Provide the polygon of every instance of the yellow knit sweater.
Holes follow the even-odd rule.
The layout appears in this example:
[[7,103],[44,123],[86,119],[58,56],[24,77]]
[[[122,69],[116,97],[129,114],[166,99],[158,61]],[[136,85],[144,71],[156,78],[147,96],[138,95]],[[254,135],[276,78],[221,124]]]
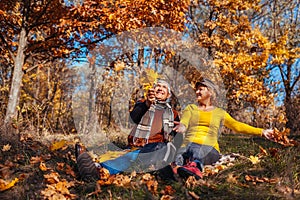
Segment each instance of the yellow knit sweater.
[[212,146],[217,150],[220,151],[218,141],[218,135],[221,123],[225,125],[228,128],[232,130],[237,133],[257,135],[261,136],[263,129],[254,127],[238,121],[234,119],[224,110],[220,108],[216,108],[211,111],[203,111],[198,108],[196,104],[189,104],[185,109],[181,118],[181,123],[185,125],[187,129],[184,142],[184,146],[190,142],[194,142],[194,143]]

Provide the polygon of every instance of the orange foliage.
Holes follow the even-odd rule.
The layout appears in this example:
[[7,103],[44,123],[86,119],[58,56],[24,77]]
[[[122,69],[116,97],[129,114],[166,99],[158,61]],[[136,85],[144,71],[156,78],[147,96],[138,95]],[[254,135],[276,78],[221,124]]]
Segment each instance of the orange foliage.
[[267,107],[273,104],[273,97],[265,86],[263,80],[267,77],[268,73],[266,69],[266,64],[268,60],[271,45],[267,38],[263,36],[259,30],[252,27],[247,13],[250,9],[252,11],[259,10],[259,1],[253,1],[231,0],[228,1],[214,0],[208,1],[196,1],[199,3],[194,3],[192,7],[196,9],[206,12],[203,21],[199,20],[198,12],[194,12],[191,18],[195,20],[198,28],[195,28],[198,42],[202,46],[208,48],[210,55],[214,60],[215,65],[219,70],[227,93],[228,107],[230,114],[243,107],[251,107],[256,110],[260,107]]
[[296,141],[288,138],[288,137],[290,130],[288,129],[284,129],[283,131],[279,131],[279,130],[275,128],[274,131],[274,138],[273,140],[278,143],[283,145],[284,146],[297,146],[300,144]]

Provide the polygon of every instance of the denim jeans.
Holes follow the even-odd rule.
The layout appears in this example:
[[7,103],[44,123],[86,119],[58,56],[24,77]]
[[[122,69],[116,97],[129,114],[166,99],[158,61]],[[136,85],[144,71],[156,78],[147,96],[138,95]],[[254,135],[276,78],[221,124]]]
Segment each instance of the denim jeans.
[[204,145],[193,143],[189,143],[185,149],[183,149],[181,148],[176,157],[176,159],[175,161],[177,165],[183,165],[185,164],[185,160],[194,161],[202,163],[204,165],[209,165],[213,164],[219,160],[220,159],[220,155],[218,151],[214,148],[211,146]]

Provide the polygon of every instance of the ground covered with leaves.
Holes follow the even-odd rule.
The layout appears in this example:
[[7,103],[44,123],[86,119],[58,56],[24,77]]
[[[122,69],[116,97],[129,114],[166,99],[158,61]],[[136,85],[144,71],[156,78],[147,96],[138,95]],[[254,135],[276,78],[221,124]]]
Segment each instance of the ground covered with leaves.
[[121,174],[113,176],[103,176],[101,180],[88,182],[82,181],[78,174],[74,152],[74,147],[76,140],[73,136],[68,139],[57,139],[49,143],[38,141],[31,134],[23,134],[17,144],[13,144],[4,141],[0,141],[0,199],[60,199],[158,199],[164,200],[175,199],[281,199],[300,199],[300,146],[286,146],[259,138],[248,137],[236,135],[221,135],[220,140],[221,151],[224,155],[223,159],[216,166],[206,166],[203,179],[197,180],[191,177],[185,181],[176,175],[176,181],[169,181],[163,180],[155,173],[138,174],[134,172]]

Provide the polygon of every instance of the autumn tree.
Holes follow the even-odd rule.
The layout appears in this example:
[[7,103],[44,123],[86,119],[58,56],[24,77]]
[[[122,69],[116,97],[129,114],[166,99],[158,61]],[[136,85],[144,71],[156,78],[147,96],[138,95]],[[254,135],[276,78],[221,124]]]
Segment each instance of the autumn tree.
[[295,117],[294,112],[297,108],[295,103],[300,92],[299,85],[300,84],[299,57],[300,50],[299,45],[300,25],[299,21],[300,15],[299,7],[300,5],[298,0],[290,0],[286,1],[278,0],[265,0],[261,2],[262,6],[259,12],[253,13],[252,17],[252,21],[273,44],[270,49],[270,58],[267,69],[270,70],[270,85],[273,85],[273,91],[277,96],[277,100],[284,103],[287,120],[287,127],[291,129],[295,134],[298,129],[299,132],[299,117]]
[[192,36],[198,41],[200,45],[207,48],[210,55],[221,74],[223,82],[226,88],[228,104],[228,110],[231,114],[236,115],[240,109],[247,108],[251,108],[255,120],[256,113],[261,111],[261,107],[271,105],[274,99],[264,84],[264,81],[268,74],[266,68],[266,64],[269,57],[269,53],[271,45],[267,38],[263,36],[259,29],[252,27],[248,14],[253,12],[259,10],[259,1],[242,1],[231,0],[227,1],[211,0],[207,1],[199,0],[193,2],[188,12],[189,20],[188,27]]
[[[116,34],[122,35],[122,33],[129,34],[131,29],[142,40],[144,40],[137,50],[129,49],[127,51],[121,46],[116,46],[112,47],[105,43],[98,46],[93,56],[97,56],[96,64],[97,68],[105,69],[101,78],[100,83],[97,87],[97,102],[100,102],[97,106],[100,117],[101,124],[111,124],[111,105],[113,98],[120,86],[117,82],[125,79],[124,70],[128,76],[133,75],[140,76],[145,68],[152,67],[158,70],[158,62],[164,55],[162,49],[156,48],[151,43],[156,39],[146,37],[143,39],[145,32],[142,28],[159,27],[176,31],[182,31],[185,26],[185,18],[184,14],[187,10],[189,1],[170,1],[166,2],[157,0],[141,1],[133,0],[135,1],[115,1],[113,4],[109,1],[86,1],[81,5],[77,7],[75,13],[77,13],[76,18],[72,23],[82,23],[86,17],[87,13],[89,13],[87,20],[91,23],[95,24],[90,32],[104,34],[108,33],[112,34],[111,38]],[[97,35],[94,34],[85,41],[86,45],[88,46],[98,43]],[[112,54],[123,48],[117,56]],[[100,56],[100,52],[106,54]],[[125,89],[123,84],[121,89]],[[121,105],[127,105],[127,102]],[[127,115],[122,117],[126,119]],[[130,80],[133,79],[126,77]]]
[[56,59],[68,57],[70,48],[73,44],[69,36],[65,32],[65,30],[61,24],[61,20],[67,16],[69,16],[69,8],[63,4],[59,0],[49,1],[21,1],[16,0],[12,1],[1,1],[0,3],[1,11],[0,9],[1,29],[0,35],[1,43],[1,52],[5,62],[2,68],[7,68],[12,69],[10,78],[11,82],[5,118],[5,123],[9,123],[15,117],[21,91],[22,80],[24,72],[41,67],[46,63]]
[[[8,125],[16,115],[17,108],[21,91],[22,80],[24,73],[33,72],[37,73],[38,69],[58,59],[64,59],[70,57],[78,59],[83,58],[100,42],[120,32],[140,27],[157,26],[179,30],[183,30],[185,21],[184,16],[189,1],[171,1],[167,2],[154,0],[148,1],[84,1],[75,5],[68,2],[65,4],[60,1],[1,1],[0,20],[1,18],[1,62],[3,69],[11,70],[7,78],[6,87],[9,91],[9,96],[6,110],[5,121]],[[141,53],[139,57],[141,61],[143,57]]]
[[23,75],[22,84],[23,84],[20,97],[20,101],[18,106],[19,114],[18,121],[15,125],[21,130],[34,131],[37,133],[41,133],[46,130],[51,132],[58,131],[65,132],[63,133],[70,132],[74,127],[72,120],[72,94],[74,93],[76,82],[76,78],[73,70],[68,68],[64,62],[51,62],[45,65],[41,68],[37,68],[34,72],[28,72]]

